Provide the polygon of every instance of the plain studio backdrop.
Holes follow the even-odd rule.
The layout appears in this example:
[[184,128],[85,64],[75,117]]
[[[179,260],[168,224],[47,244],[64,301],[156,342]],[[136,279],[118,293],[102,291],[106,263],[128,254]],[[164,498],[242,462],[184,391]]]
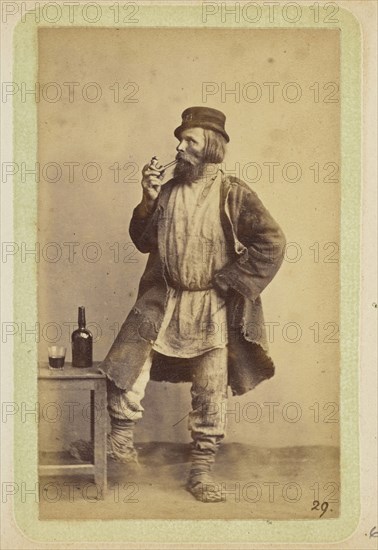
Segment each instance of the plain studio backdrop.
[[[177,142],[172,131],[180,124],[182,111],[189,106],[204,105],[222,110],[227,115],[226,128],[231,138],[224,168],[250,184],[283,229],[289,243],[282,268],[262,295],[266,322],[271,334],[270,353],[277,366],[276,376],[242,397],[228,399],[228,440],[263,446],[338,445],[339,346],[338,342],[339,298],[339,268],[338,259],[340,196],[339,107],[337,87],[339,80],[339,34],[336,30],[156,29],[64,29],[39,29],[39,82],[42,93],[38,104],[39,160],[41,167],[38,228],[42,254],[39,264],[39,318],[42,336],[39,346],[40,361],[46,361],[49,342],[68,346],[67,360],[71,360],[70,335],[77,322],[77,306],[85,305],[89,327],[95,338],[94,359],[103,359],[136,298],[138,283],[148,258],[134,249],[128,231],[132,210],[141,199],[141,169],[155,154],[163,164],[175,158]],[[149,383],[144,401],[145,415],[137,430],[138,441],[190,441],[185,418],[190,408],[189,384]],[[73,437],[85,437],[88,424],[83,413],[73,424],[67,416],[66,402],[88,403],[89,397],[79,393],[66,395],[43,395],[41,400],[61,404],[63,422],[45,422],[41,430],[41,446],[45,451],[67,447]]]

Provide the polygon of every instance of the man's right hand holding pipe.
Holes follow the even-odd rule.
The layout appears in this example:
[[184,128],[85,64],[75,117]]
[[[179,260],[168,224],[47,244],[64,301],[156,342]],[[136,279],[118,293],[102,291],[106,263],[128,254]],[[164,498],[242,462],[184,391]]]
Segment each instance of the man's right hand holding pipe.
[[150,214],[155,210],[157,199],[160,193],[163,178],[165,173],[161,166],[157,162],[156,156],[151,161],[143,167],[141,184],[143,189],[143,195],[141,204],[146,212],[146,214]]

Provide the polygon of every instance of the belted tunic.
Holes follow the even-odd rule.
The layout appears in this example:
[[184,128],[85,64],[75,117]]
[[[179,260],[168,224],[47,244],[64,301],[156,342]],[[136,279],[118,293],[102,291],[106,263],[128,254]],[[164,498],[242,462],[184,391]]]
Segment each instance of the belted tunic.
[[216,348],[224,348],[227,344],[227,312],[225,300],[212,285],[213,276],[230,261],[227,244],[220,218],[219,201],[222,171],[218,169],[213,176],[205,175],[195,181],[176,186],[172,189],[167,206],[167,222],[162,228],[161,239],[164,243],[162,260],[166,268],[169,287],[164,317],[156,340],[153,345],[153,349],[167,356],[187,358],[193,357]]
[[[219,168],[215,178],[208,178],[197,187],[190,187],[174,178],[162,186],[155,210],[147,216],[139,204],[134,210],[130,225],[130,235],[138,250],[149,255],[145,270],[140,281],[137,300],[122,326],[119,333],[100,368],[118,387],[127,390],[132,387],[152,349],[156,350],[151,370],[151,380],[178,382],[190,381],[191,375],[181,358],[192,357],[215,347],[223,347],[227,342],[228,356],[228,381],[233,394],[242,394],[252,389],[261,382],[273,376],[275,367],[269,355],[260,294],[276,274],[282,262],[285,238],[281,229],[252,189],[239,179],[225,175]],[[182,347],[182,340],[175,341],[177,323],[185,324],[185,315],[188,311],[184,301],[200,323],[205,319],[205,333],[192,318],[188,325],[196,328],[188,340],[188,346]],[[198,225],[187,226],[178,240],[176,203],[186,208],[190,218],[197,216]],[[201,292],[207,301],[203,318],[195,306],[196,298],[185,297],[185,291],[193,295]],[[206,209],[201,210],[208,194],[207,212],[208,220],[213,220],[213,225],[200,223]],[[196,226],[211,232],[202,236],[203,243],[196,242]],[[190,260],[192,254],[197,263],[201,254],[204,261],[203,269],[197,270]],[[218,284],[229,289],[227,297],[217,292]],[[184,316],[180,318],[180,305],[184,304]],[[212,325],[209,317],[216,315]]]

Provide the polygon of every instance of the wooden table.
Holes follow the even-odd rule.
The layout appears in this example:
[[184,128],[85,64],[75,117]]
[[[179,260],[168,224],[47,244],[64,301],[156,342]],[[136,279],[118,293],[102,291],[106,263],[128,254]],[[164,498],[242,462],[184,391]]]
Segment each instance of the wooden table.
[[[99,489],[98,493],[103,499],[107,484],[106,424],[106,376],[98,371],[99,362],[94,362],[91,368],[74,368],[71,363],[65,363],[64,369],[50,370],[47,363],[39,365],[38,377],[40,390],[62,392],[70,390],[81,390],[90,391],[90,411],[91,415],[90,422],[91,438],[94,448],[94,459],[92,464],[83,463],[69,464],[39,465],[39,475],[82,475],[93,474],[95,483]],[[101,413],[100,417],[96,422],[96,413],[99,409]]]

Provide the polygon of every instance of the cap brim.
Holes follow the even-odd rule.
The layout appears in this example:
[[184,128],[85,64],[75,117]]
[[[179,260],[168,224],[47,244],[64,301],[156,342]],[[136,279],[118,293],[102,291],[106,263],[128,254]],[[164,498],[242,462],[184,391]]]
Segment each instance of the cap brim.
[[196,122],[191,123],[189,122],[181,125],[174,130],[174,134],[177,139],[180,139],[181,132],[185,130],[196,127],[200,127],[206,129],[210,129],[215,131],[221,134],[225,139],[227,143],[231,140],[225,130],[221,129],[220,127],[215,124],[210,123],[212,122],[198,124],[200,123]]

